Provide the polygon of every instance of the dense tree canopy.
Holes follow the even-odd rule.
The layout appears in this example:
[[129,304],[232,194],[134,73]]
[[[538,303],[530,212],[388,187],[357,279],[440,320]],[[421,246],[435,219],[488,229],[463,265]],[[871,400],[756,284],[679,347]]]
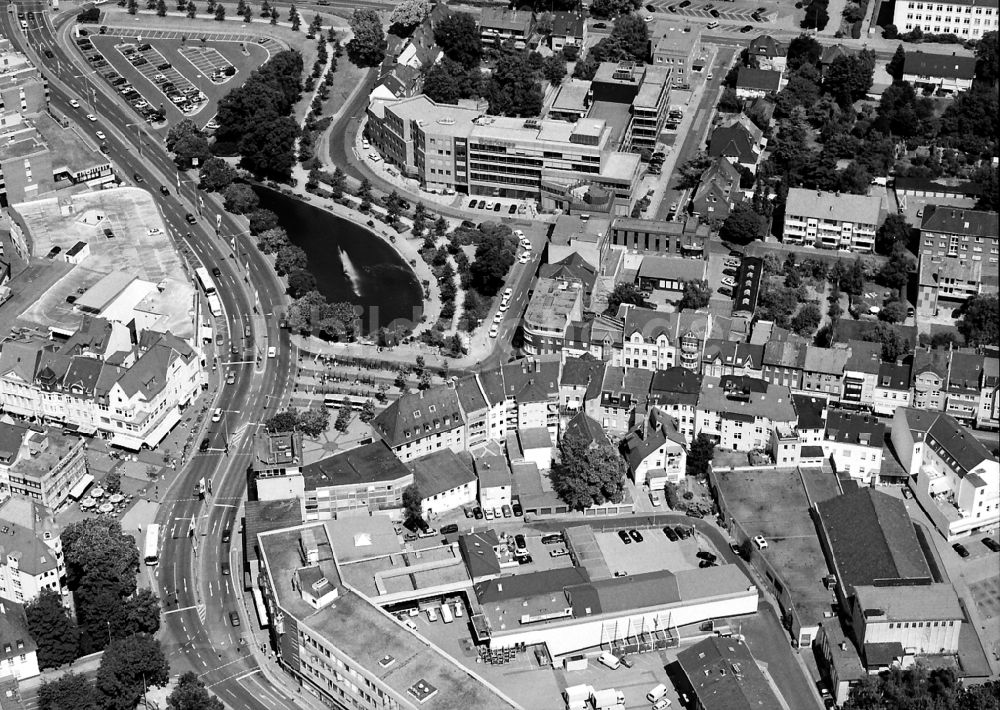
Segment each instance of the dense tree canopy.
[[429,68],[424,76],[423,93],[436,102],[443,103],[456,104],[460,99],[478,96],[480,89],[481,76],[478,68],[468,69],[456,61],[446,56]]
[[789,69],[794,70],[804,64],[818,65],[823,51],[822,45],[813,37],[806,34],[802,34],[792,39],[789,43],[786,55],[786,64]]
[[998,31],[985,32],[975,46],[975,55],[977,59],[976,78],[986,84],[995,85],[1000,75],[1000,40],[998,40]]
[[408,34],[428,16],[432,8],[431,0],[402,0],[395,5],[388,21],[393,32],[402,35]]
[[474,261],[470,266],[471,286],[482,295],[489,297],[493,296],[498,292],[515,260],[517,241],[507,226],[494,224],[484,224],[479,227],[489,237],[480,241],[477,246]]
[[477,68],[481,60],[483,51],[480,31],[475,18],[467,12],[453,12],[434,26],[434,34],[435,42],[439,45],[446,56],[468,69]]
[[169,129],[166,140],[166,147],[174,156],[174,161],[180,169],[187,169],[205,162],[211,155],[207,138],[191,119],[183,119]]
[[629,304],[644,307],[646,303],[645,295],[634,283],[626,282],[615,284],[614,290],[608,295],[606,312],[610,315],[616,315],[621,304]]
[[564,436],[559,444],[560,460],[553,470],[552,479],[553,488],[563,501],[576,510],[582,510],[596,504],[621,501],[625,484],[625,464],[621,455],[612,445],[589,442],[578,434],[570,433]]
[[232,183],[236,178],[237,174],[235,169],[231,166],[223,158],[213,157],[204,162],[199,175],[202,188],[209,191],[222,191]]
[[630,13],[640,8],[641,4],[641,0],[593,0],[590,4],[590,12],[593,17],[605,19],[616,17],[620,15],[626,16]]
[[354,10],[349,22],[353,35],[346,48],[348,56],[353,63],[361,67],[377,66],[381,63],[385,55],[386,41],[381,20],[377,12],[369,8],[360,8]]
[[839,104],[846,106],[865,96],[872,85],[876,57],[873,51],[865,49],[853,55],[837,57],[826,70],[823,86],[826,91],[832,95]]
[[875,251],[880,254],[887,255],[891,254],[896,246],[900,244],[905,247],[909,244],[910,238],[913,228],[906,219],[905,215],[895,214],[890,214],[876,232]]
[[919,664],[906,670],[895,668],[875,676],[863,676],[860,682],[852,688],[848,700],[843,706],[844,710],[994,710],[1000,702],[1000,682],[995,681],[963,688],[952,668],[941,668],[930,670]]
[[187,671],[178,678],[177,684],[167,699],[167,706],[169,710],[225,710],[222,702],[217,698],[210,695],[203,682],[195,672]]
[[39,710],[103,710],[96,691],[90,680],[84,675],[68,671],[54,680],[44,680],[39,688],[37,697]]
[[29,631],[37,646],[37,658],[40,669],[56,668],[78,657],[79,632],[76,623],[62,603],[60,595],[51,589],[43,589],[36,598],[26,605],[25,610]]
[[763,236],[764,220],[762,216],[753,211],[751,207],[745,203],[738,203],[726,219],[719,233],[720,239],[734,244],[745,245]]
[[696,310],[704,307],[708,305],[712,292],[711,288],[706,280],[692,280],[684,283],[684,288],[682,297],[677,306],[679,310]]
[[105,710],[133,710],[141,698],[144,686],[165,686],[169,679],[169,666],[158,641],[154,637],[144,634],[136,634],[123,639],[116,640],[105,649],[95,681],[95,687]]
[[957,323],[958,330],[965,338],[968,345],[1000,345],[1000,303],[996,294],[989,295],[983,294],[972,297],[964,304],[960,310],[961,319]]
[[539,115],[542,105],[542,92],[534,71],[530,65],[528,52],[507,52],[500,57],[487,84],[486,95],[489,102],[489,112],[494,115],[531,117]]

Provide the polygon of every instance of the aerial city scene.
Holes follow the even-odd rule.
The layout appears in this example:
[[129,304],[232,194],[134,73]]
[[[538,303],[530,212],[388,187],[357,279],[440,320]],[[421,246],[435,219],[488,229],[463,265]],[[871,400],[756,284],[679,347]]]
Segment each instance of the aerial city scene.
[[996,0],[8,0],[0,18],[0,710],[1000,710],[1000,268],[998,214],[1000,48]]

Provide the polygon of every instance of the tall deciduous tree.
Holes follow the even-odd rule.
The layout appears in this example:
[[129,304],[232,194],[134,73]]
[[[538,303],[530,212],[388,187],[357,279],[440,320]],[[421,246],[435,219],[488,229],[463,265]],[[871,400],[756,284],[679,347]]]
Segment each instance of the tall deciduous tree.
[[847,106],[866,95],[872,84],[875,64],[875,53],[870,50],[862,50],[855,55],[837,57],[831,64],[826,72],[823,85],[825,90],[833,96],[841,106]]
[[682,297],[678,304],[678,310],[695,310],[707,306],[710,300],[711,294],[711,288],[706,280],[692,280],[684,283],[684,288]]
[[397,3],[389,19],[390,26],[395,34],[406,35],[422,22],[430,13],[433,4],[428,0],[403,0]]
[[972,297],[964,304],[960,310],[961,319],[957,323],[958,330],[966,339],[967,344],[975,346],[985,345],[1000,346],[1000,306],[997,295],[988,295],[984,294]]
[[50,668],[56,668],[77,658],[78,654],[79,632],[75,622],[62,604],[61,595],[50,589],[43,589],[36,598],[25,607],[28,629],[37,646],[37,655],[39,667],[43,670]]
[[890,214],[879,228],[876,234],[875,245],[875,252],[886,256],[892,253],[897,244],[908,246],[911,233],[913,229],[904,215]]
[[463,66],[468,70],[479,66],[483,51],[480,31],[474,17],[468,13],[462,12],[453,12],[448,16],[442,19],[434,28],[434,35],[435,41],[446,55]]
[[159,643],[154,637],[144,634],[137,634],[113,642],[105,649],[95,681],[95,687],[105,710],[132,710],[141,699],[144,687],[165,686],[169,679],[169,667]]
[[975,55],[977,59],[976,78],[981,81],[988,84],[996,84],[1000,75],[1000,40],[998,40],[998,31],[985,32],[975,46]]
[[189,671],[181,675],[174,689],[167,699],[168,710],[224,710],[224,705],[219,699],[210,695],[205,686],[196,673]]
[[454,104],[460,99],[473,97],[477,94],[480,76],[478,69],[467,69],[451,58],[446,56],[427,70],[424,78],[423,93],[436,102]]
[[724,222],[719,234],[722,240],[740,245],[745,245],[763,236],[764,219],[745,203],[739,203],[732,210]]
[[354,36],[347,45],[348,56],[355,64],[362,67],[377,66],[384,59],[386,42],[380,17],[374,10],[367,8],[360,8],[354,10],[349,23]]
[[54,680],[44,680],[38,690],[37,698],[39,710],[103,710],[94,687],[90,680],[84,675],[69,671]]
[[572,432],[563,436],[560,445],[560,461],[554,468],[552,476],[553,488],[562,500],[576,510],[583,510],[593,505],[621,501],[625,484],[625,463],[619,452],[610,444],[597,444],[588,441],[578,434]]
[[494,115],[531,117],[539,115],[542,105],[542,94],[540,86],[536,80],[534,72],[529,65],[527,52],[513,52],[504,54],[497,63],[491,76],[487,88],[487,96],[489,103],[489,112]]
[[804,64],[818,65],[823,51],[822,46],[816,39],[806,33],[792,39],[788,46],[786,57],[786,62],[789,69],[794,70]]
[[414,522],[422,520],[422,498],[418,486],[414,483],[405,488],[402,495],[402,500],[405,518],[409,522]]
[[236,214],[246,214],[256,209],[259,204],[259,199],[256,194],[250,186],[243,183],[233,183],[226,188],[224,192],[224,208],[229,212]]
[[181,168],[189,168],[196,161],[200,164],[205,162],[211,155],[207,139],[203,132],[189,119],[184,119],[169,129],[165,144],[168,151],[173,152],[175,163]]
[[645,295],[634,283],[624,282],[616,285],[612,292],[608,295],[606,313],[610,315],[616,315],[621,304],[629,304],[641,307],[646,305]]

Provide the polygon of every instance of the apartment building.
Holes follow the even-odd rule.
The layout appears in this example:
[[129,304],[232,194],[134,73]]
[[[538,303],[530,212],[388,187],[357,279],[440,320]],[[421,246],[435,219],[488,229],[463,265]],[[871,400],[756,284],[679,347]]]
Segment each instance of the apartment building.
[[679,365],[700,373],[707,339],[722,335],[725,321],[710,314],[687,311],[668,313],[630,306],[625,311],[625,318],[623,342],[623,359],[625,367],[635,367],[655,371]]
[[762,374],[762,365],[764,346],[713,338],[706,341],[702,363],[702,375],[722,378],[724,375],[746,376],[760,379]]
[[740,66],[738,71],[735,88],[737,98],[743,100],[762,98],[769,95],[777,94],[782,87],[783,75],[782,71],[760,69]]
[[984,358],[980,388],[980,404],[977,414],[975,426],[980,429],[988,429],[995,430],[1000,429],[1000,362],[994,350],[994,355]]
[[558,354],[562,352],[570,323],[582,319],[584,290],[583,283],[573,280],[546,278],[538,278],[522,320],[524,347],[525,352],[530,355]]
[[612,437],[620,437],[626,434],[647,412],[647,400],[653,374],[650,370],[609,366],[605,369],[600,398],[589,404],[585,413],[601,424],[607,434]]
[[875,413],[885,416],[891,416],[900,407],[907,407],[911,405],[912,392],[911,387],[911,377],[912,363],[908,361],[898,363],[882,362],[879,367],[877,379],[873,394],[873,408]]
[[[0,673],[5,677],[12,676],[19,681],[38,676],[40,672],[37,657],[37,645],[31,636],[23,605],[0,595]],[[4,697],[4,705],[11,699]]]
[[402,462],[408,462],[413,459],[444,448],[449,448],[457,452],[467,449],[467,429],[456,390],[448,385],[412,393],[405,393],[374,418],[371,423],[373,433],[385,442]]
[[845,405],[862,409],[870,409],[874,408],[875,390],[881,365],[881,359],[882,347],[881,343],[853,340],[849,342],[850,354],[844,366],[843,381],[843,389],[840,398],[840,402]]
[[883,219],[882,203],[879,197],[817,191],[800,188],[791,188],[788,193],[782,240],[786,243],[812,245],[819,248],[843,250],[859,253],[873,253],[875,234]]
[[603,380],[606,363],[589,355],[582,357],[568,357],[563,364],[560,375],[559,392],[559,399],[560,409],[566,414],[572,416],[585,409],[585,401],[591,401],[600,396],[600,386]]
[[258,431],[254,437],[252,445],[252,456],[248,469],[248,482],[249,496],[251,500],[273,501],[304,497],[304,485],[302,471],[304,460],[302,445],[303,436],[301,432],[274,432]]
[[962,39],[978,39],[988,32],[998,30],[998,10],[996,4],[988,0],[957,0],[950,2],[929,2],[913,0],[899,0],[894,4],[893,23],[902,33],[917,29],[925,33],[940,34],[948,33],[957,35]]
[[905,54],[903,70],[903,81],[908,82],[915,87],[927,88],[941,92],[952,93],[971,89],[977,63],[975,57],[927,53],[919,51],[910,51]]
[[796,336],[788,340],[767,340],[764,345],[761,378],[770,383],[787,387],[793,390],[802,390],[803,369],[806,341]]
[[346,513],[372,512],[401,508],[403,491],[414,482],[414,473],[403,464],[384,441],[375,441],[322,459],[302,467],[304,517],[306,521],[331,519]]
[[53,168],[53,158],[50,148],[34,124],[22,114],[14,113],[0,117],[0,207],[34,200],[54,189]]
[[998,253],[998,216],[996,212],[972,210],[941,205],[927,205],[924,209],[920,229],[919,256],[952,257],[995,265],[1000,261]]
[[425,519],[429,520],[461,507],[474,505],[478,498],[478,489],[477,478],[472,466],[471,457],[464,454],[460,456],[448,448],[411,460],[407,466],[413,472],[413,481],[420,494],[422,513]]
[[965,425],[971,425],[975,420],[980,407],[981,384],[984,361],[984,356],[974,351],[962,350],[954,350],[951,354],[948,378],[946,389],[945,412],[957,419]]
[[37,501],[48,509],[57,510],[65,503],[87,474],[87,464],[85,452],[85,440],[79,436],[67,434],[60,430],[48,427],[37,429],[0,422],[0,438],[4,451],[0,458],[0,494],[25,497]]
[[851,350],[845,347],[823,348],[806,345],[802,365],[802,391],[809,394],[824,396],[830,399],[839,399],[843,388],[843,381],[846,364],[851,355]]
[[921,253],[919,260],[919,275],[916,308],[917,313],[924,316],[948,315],[959,307],[969,298],[983,292],[983,261],[974,261],[967,257],[937,256]]
[[710,235],[710,230],[707,224],[702,223],[696,218],[691,218],[680,221],[651,220],[628,217],[617,217],[612,221],[610,233],[610,244],[623,247],[632,252],[662,254],[674,254],[693,257],[701,257],[704,253],[705,245]]
[[695,436],[695,415],[702,384],[702,376],[696,372],[684,367],[676,366],[654,372],[649,391],[648,406],[669,415],[678,431],[684,438],[687,445],[691,444]]
[[535,19],[532,11],[513,10],[497,7],[487,7],[482,10],[479,23],[481,39],[484,45],[497,47],[506,42],[511,42],[516,49],[524,49],[531,34]]
[[985,447],[953,417],[947,414],[904,407],[895,411],[891,429],[891,441],[907,474],[913,478],[911,485],[916,498],[941,534],[950,541],[957,538],[996,528],[1000,521],[1000,465]]
[[12,497],[0,504],[0,596],[21,603],[29,603],[45,588],[61,594],[69,594],[65,585],[65,566],[60,535],[61,531],[50,510],[35,501],[18,497]]
[[331,536],[324,525],[315,523],[258,534],[260,554],[259,585],[272,622],[269,632],[280,666],[328,706],[347,706],[361,710],[418,710],[425,707],[453,710],[475,707],[484,710],[511,710],[520,707],[484,679],[467,669],[421,635],[410,632],[403,623],[342,582]]
[[747,451],[770,448],[772,434],[777,427],[784,426],[787,431],[794,431],[797,417],[789,389],[754,378],[728,376],[723,378],[705,377],[697,406],[695,430],[699,433],[715,437],[719,446],[736,451]]
[[822,443],[825,458],[829,459],[837,472],[842,472],[863,485],[869,485],[878,482],[881,469],[886,430],[885,426],[874,417],[868,414],[838,411],[830,411],[827,416],[825,433]]
[[927,411],[943,411],[945,406],[945,393],[950,363],[951,350],[919,348],[914,352],[912,371],[913,407]]
[[615,131],[604,119],[582,118],[572,123],[550,119],[497,117],[486,115],[480,107],[461,105],[438,105],[422,94],[397,101],[373,100],[368,108],[368,134],[372,144],[387,162],[397,166],[408,176],[419,180],[424,188],[433,191],[524,199],[542,199],[542,182],[566,186],[594,186],[606,190],[622,201],[623,209],[630,209],[640,181],[641,163],[638,154],[618,152],[614,149]]
[[651,52],[653,66],[665,66],[671,68],[675,84],[685,84],[690,81],[693,68],[700,52],[702,36],[702,26],[698,24],[688,24],[682,25],[663,23],[656,23],[655,34],[651,41]]
[[77,333],[61,344],[37,338],[9,340],[0,348],[0,402],[9,414],[39,421],[59,424],[65,429],[86,434],[97,434],[118,446],[136,451],[144,447],[154,448],[181,419],[181,411],[196,399],[206,379],[203,355],[185,341],[171,334],[147,330],[135,337],[122,325],[95,318],[85,320]]
[[681,484],[686,476],[686,439],[679,431],[673,418],[658,408],[651,408],[648,413],[626,436],[623,443],[623,450],[633,482],[638,486],[648,486],[651,491],[661,491],[668,483]]

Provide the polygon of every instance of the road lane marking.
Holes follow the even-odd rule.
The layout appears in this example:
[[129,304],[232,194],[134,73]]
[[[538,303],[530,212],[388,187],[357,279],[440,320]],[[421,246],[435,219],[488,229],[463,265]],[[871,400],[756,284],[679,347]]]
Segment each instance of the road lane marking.
[[[197,605],[192,605],[186,607],[174,609],[164,612],[163,611],[163,615],[167,615],[176,613],[186,611],[197,608]],[[182,625],[183,627],[183,622]]]

